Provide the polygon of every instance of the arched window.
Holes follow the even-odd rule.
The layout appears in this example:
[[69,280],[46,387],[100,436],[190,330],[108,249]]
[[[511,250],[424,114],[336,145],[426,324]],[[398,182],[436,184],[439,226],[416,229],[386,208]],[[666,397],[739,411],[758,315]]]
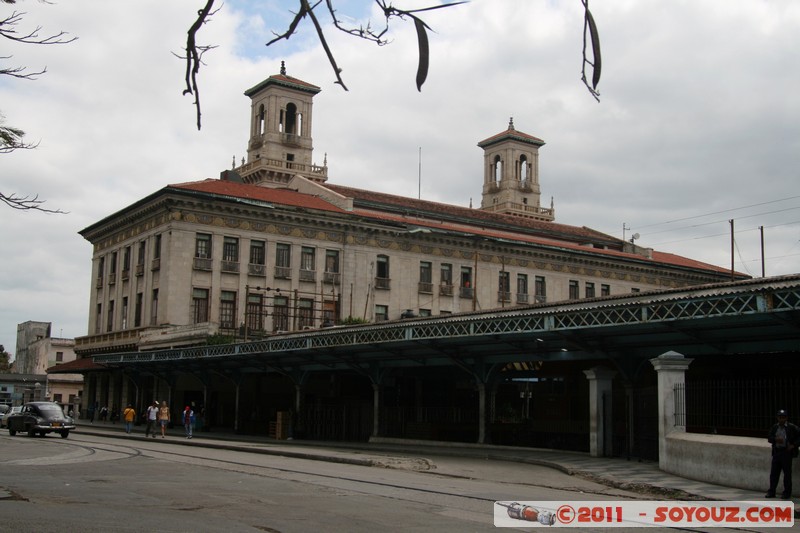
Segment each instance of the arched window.
[[502,159],[498,154],[494,159],[493,168],[493,173],[495,182],[498,183],[502,180]]
[[286,107],[285,123],[284,132],[288,134],[297,134],[297,108],[295,104],[289,103]]
[[259,108],[257,119],[257,131],[258,135],[263,135],[265,132],[265,109],[263,103]]
[[525,155],[521,155],[519,161],[519,179],[524,182],[529,179],[529,168],[527,158]]

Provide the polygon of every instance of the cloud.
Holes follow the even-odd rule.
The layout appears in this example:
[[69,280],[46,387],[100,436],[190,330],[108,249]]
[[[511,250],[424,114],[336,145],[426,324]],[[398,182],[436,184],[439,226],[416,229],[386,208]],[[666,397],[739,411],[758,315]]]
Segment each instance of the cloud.
[[[546,141],[540,152],[540,181],[544,205],[554,198],[557,222],[591,227],[619,237],[640,233],[639,243],[725,267],[730,264],[730,218],[736,230],[735,268],[758,276],[761,270],[760,227],[764,226],[768,275],[800,272],[800,193],[797,189],[800,148],[798,83],[800,6],[797,2],[748,0],[732,3],[704,0],[669,2],[646,0],[591,3],[600,33],[604,61],[598,104],[580,82],[583,22],[580,3],[519,0],[476,2],[422,14],[430,26],[431,69],[421,93],[416,90],[417,38],[411,21],[395,21],[390,29],[391,44],[382,47],[345,35],[326,24],[325,31],[349,91],[340,88],[307,19],[300,34],[266,48],[265,44],[291,20],[294,2],[229,0],[200,33],[201,43],[217,46],[205,55],[199,77],[203,128],[197,132],[192,96],[184,96],[184,65],[178,57],[197,8],[186,3],[143,0],[121,10],[119,3],[73,0],[54,4],[23,2],[26,27],[42,26],[42,34],[66,30],[80,39],[64,46],[8,46],[9,64],[48,69],[38,81],[0,79],[0,108],[8,124],[21,127],[39,148],[0,156],[0,191],[44,197],[47,207],[69,211],[68,216],[1,210],[3,264],[0,269],[0,343],[13,352],[17,324],[29,320],[53,321],[53,331],[71,337],[87,334],[91,247],[77,232],[168,184],[213,177],[245,155],[249,128],[249,101],[242,93],[286,64],[289,74],[320,86],[312,117],[316,164],[328,157],[330,182],[445,202],[480,205],[484,155],[476,143],[505,129],[512,116],[516,128]],[[340,16],[352,25],[382,19],[368,0],[338,2]],[[400,7],[428,5],[429,0],[417,0]]]

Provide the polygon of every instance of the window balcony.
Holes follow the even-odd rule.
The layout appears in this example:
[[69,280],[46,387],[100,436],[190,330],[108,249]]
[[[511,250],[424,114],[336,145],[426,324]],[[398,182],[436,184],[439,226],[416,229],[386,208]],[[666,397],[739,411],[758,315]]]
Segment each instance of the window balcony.
[[193,261],[193,269],[197,270],[206,271],[212,271],[212,259],[208,258],[199,257],[195,257]]
[[453,294],[453,285],[451,284],[441,284],[439,288],[439,294],[442,296],[452,296]]
[[237,261],[232,261],[222,260],[221,263],[221,268],[222,272],[233,273],[238,274],[240,271],[240,263]]
[[339,285],[341,282],[341,274],[337,272],[323,272],[323,283]]
[[375,289],[389,290],[390,288],[390,278],[384,278],[376,277],[375,280]]
[[144,272],[144,264],[137,264],[135,268],[135,274],[137,277],[142,276],[143,276]]
[[110,285],[114,285],[116,282],[116,273],[110,273],[108,277],[108,284]]
[[130,271],[127,269],[123,270],[122,269],[121,276],[122,281],[128,281],[130,277]]
[[529,303],[529,295],[526,293],[517,293],[516,297],[517,299],[517,303],[521,304],[525,304]]
[[474,297],[474,289],[470,287],[460,287],[459,292],[459,296],[462,298],[469,299],[473,299]]
[[299,273],[299,277],[300,281],[312,282],[316,282],[316,270],[307,270],[301,269]]
[[507,303],[511,301],[511,293],[507,291],[498,291],[498,302],[501,303]]
[[274,277],[277,279],[291,279],[291,267],[279,266],[275,266],[274,273]]
[[156,271],[160,269],[160,258],[156,258],[152,260],[151,267],[151,271]]
[[534,296],[535,300],[535,303],[539,304],[540,303],[546,303],[547,301],[546,295],[542,295],[538,294]]
[[266,270],[265,265],[261,264],[254,264],[250,263],[248,266],[248,274],[255,276],[266,276]]
[[433,284],[429,282],[419,282],[418,285],[418,293],[432,294],[433,290]]
[[102,276],[98,276],[96,282],[96,288],[100,289],[103,285],[103,278]]

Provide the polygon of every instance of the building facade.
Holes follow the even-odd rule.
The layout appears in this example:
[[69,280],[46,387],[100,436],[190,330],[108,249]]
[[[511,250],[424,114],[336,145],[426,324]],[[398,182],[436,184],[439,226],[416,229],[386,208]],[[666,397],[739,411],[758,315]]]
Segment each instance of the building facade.
[[[252,102],[247,161],[213,179],[168,185],[79,232],[93,245],[88,334],[75,340],[80,357],[260,339],[278,333],[304,331],[336,325],[391,320],[587,300],[656,289],[672,289],[747,277],[718,267],[641,247],[591,229],[555,223],[555,206],[541,207],[538,159],[542,140],[517,130],[511,120],[507,129],[478,143],[484,151],[483,194],[480,210],[328,183],[328,163],[314,164],[312,134],[313,97],[320,89],[282,71],[245,92]],[[184,401],[199,401],[199,390],[218,379],[187,375],[148,378],[147,384],[133,387],[121,375],[99,374],[88,389],[85,403],[119,404],[158,395],[160,390],[185,390]],[[369,386],[351,384],[349,376],[337,378],[335,387],[322,376],[316,396],[372,395]],[[258,407],[261,390],[282,391],[292,400],[294,389],[266,368],[263,382],[243,394]],[[420,381],[419,375],[399,387],[417,400],[425,395],[419,383],[434,389],[446,378],[438,369]],[[468,382],[455,380],[451,392],[464,398],[472,396]],[[235,401],[226,391],[225,403],[238,402],[238,384]],[[563,380],[550,382],[558,390],[564,389]],[[580,368],[568,372],[583,379]],[[575,397],[584,398],[589,392],[580,390]]]

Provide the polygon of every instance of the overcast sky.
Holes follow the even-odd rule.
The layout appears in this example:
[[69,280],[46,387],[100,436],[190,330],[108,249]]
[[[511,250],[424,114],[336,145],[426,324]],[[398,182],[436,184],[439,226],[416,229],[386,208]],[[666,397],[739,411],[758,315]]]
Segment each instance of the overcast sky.
[[[178,57],[196,12],[205,2],[58,0],[53,4],[24,0],[0,6],[0,19],[14,11],[26,13],[17,31],[24,34],[41,25],[40,36],[65,31],[79,40],[64,46],[21,46],[2,41],[0,67],[48,68],[36,82],[0,76],[0,109],[6,124],[23,129],[37,148],[0,155],[0,192],[46,199],[46,207],[69,212],[61,215],[16,211],[1,205],[0,344],[15,352],[17,324],[30,320],[53,322],[53,336],[72,337],[87,335],[92,248],[77,232],[168,184],[212,178],[246,155],[250,107],[243,92],[279,70],[284,59],[288,74],[323,88],[315,98],[313,132],[316,164],[327,158],[331,183],[461,205],[480,204],[484,155],[476,143],[506,129],[511,116],[517,129],[545,140],[540,152],[540,182],[544,206],[554,199],[557,223],[590,227],[620,238],[639,233],[638,244],[729,268],[731,263],[730,219],[735,229],[734,262],[738,271],[761,277],[761,226],[764,234],[767,276],[800,273],[800,3],[796,0],[593,0],[590,4],[600,32],[603,64],[599,104],[580,81],[583,24],[581,0],[484,0],[423,14],[430,27],[431,71],[421,93],[415,88],[417,41],[412,23],[395,20],[390,28],[391,44],[382,48],[335,31],[323,13],[324,29],[349,91],[341,90],[307,19],[298,35],[268,48],[263,44],[288,26],[296,0],[228,0],[200,33],[199,43],[218,46],[205,55],[199,78],[204,126],[197,132],[191,96],[182,96],[184,65]],[[373,27],[383,23],[370,0],[336,0],[340,16],[355,25],[372,17]],[[397,7],[422,7],[437,0],[395,1]]]

